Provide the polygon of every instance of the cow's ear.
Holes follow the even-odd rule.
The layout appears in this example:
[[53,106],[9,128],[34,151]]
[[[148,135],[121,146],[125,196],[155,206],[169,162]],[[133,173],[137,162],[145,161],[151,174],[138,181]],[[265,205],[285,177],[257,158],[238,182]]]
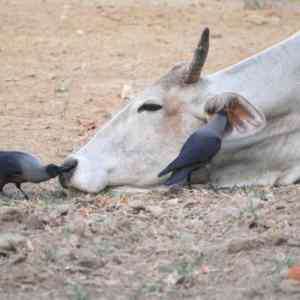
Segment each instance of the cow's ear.
[[266,120],[264,115],[259,109],[255,107],[241,95],[234,93],[222,93],[211,98],[207,101],[204,108],[205,112],[211,115],[217,112],[223,108],[227,113],[231,127],[227,135],[229,137],[234,139],[247,137],[256,134],[264,128],[266,124]]

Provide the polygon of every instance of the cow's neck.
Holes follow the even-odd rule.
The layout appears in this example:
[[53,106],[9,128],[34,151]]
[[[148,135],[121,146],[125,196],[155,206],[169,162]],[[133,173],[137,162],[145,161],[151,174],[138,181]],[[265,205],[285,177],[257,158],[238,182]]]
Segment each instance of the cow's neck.
[[288,39],[279,43],[272,47],[235,65],[208,76],[209,88],[209,93],[234,92],[242,95],[259,108],[267,115],[275,113],[281,113],[281,109],[289,109],[295,101],[300,100],[300,33],[297,33]]

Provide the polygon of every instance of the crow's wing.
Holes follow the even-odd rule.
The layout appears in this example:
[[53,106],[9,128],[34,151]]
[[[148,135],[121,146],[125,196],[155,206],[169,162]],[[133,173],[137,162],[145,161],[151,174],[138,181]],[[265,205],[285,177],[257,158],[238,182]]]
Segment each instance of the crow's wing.
[[16,161],[12,158],[8,156],[0,156],[0,177],[8,180],[13,178],[18,177],[22,175],[22,169],[18,162]]
[[221,145],[221,140],[219,137],[212,135],[207,135],[200,133],[196,132],[189,137],[183,146],[177,158],[172,162],[163,170],[157,175],[160,177],[172,171],[180,169],[189,167],[196,164],[200,164],[207,163],[217,154],[220,149]]

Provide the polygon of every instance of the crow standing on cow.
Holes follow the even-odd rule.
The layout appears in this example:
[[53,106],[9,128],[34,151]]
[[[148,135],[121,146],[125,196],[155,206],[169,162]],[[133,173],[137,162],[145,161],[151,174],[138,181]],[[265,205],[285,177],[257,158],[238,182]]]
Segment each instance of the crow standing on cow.
[[222,109],[214,115],[207,125],[200,128],[191,135],[184,144],[177,158],[172,162],[162,171],[157,175],[160,177],[169,173],[172,172],[172,175],[165,181],[165,185],[169,186],[181,182],[186,179],[189,185],[191,182],[191,174],[198,169],[207,165],[220,150],[223,138],[230,125],[226,111]]
[[[160,177],[172,172],[172,175],[165,181],[165,185],[172,185],[181,182],[185,179],[190,183],[192,172],[202,167],[206,166],[219,151],[221,147],[222,139],[226,131],[229,126],[229,122],[227,114],[223,108],[207,123],[207,125],[199,129],[189,137],[182,147],[180,153],[176,159],[172,162],[162,171],[157,175]],[[209,48],[209,30],[207,27],[203,32],[195,52],[192,63],[190,65],[187,76],[184,81],[185,84],[192,84],[198,81],[203,66],[206,60]]]
[[73,165],[58,166],[51,164],[44,166],[42,164],[38,159],[29,154],[23,152],[13,151],[0,151],[0,192],[2,192],[4,186],[8,183],[14,183],[16,186],[22,193],[27,201],[29,198],[26,193],[21,189],[21,184],[26,182],[37,183],[43,182],[53,178],[65,172],[68,172],[77,166]]

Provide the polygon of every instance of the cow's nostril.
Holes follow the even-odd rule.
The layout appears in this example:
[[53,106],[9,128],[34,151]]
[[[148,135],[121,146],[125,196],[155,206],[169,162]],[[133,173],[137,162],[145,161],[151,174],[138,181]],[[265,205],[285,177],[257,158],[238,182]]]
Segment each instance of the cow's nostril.
[[74,171],[78,164],[78,160],[74,158],[70,158],[68,159],[62,164],[61,169],[63,173],[65,173],[74,172]]
[[62,164],[61,169],[62,167],[62,172],[60,176],[59,177],[59,181],[61,185],[65,188],[68,188],[69,183],[71,179],[78,164],[78,160],[73,158],[69,158]]

